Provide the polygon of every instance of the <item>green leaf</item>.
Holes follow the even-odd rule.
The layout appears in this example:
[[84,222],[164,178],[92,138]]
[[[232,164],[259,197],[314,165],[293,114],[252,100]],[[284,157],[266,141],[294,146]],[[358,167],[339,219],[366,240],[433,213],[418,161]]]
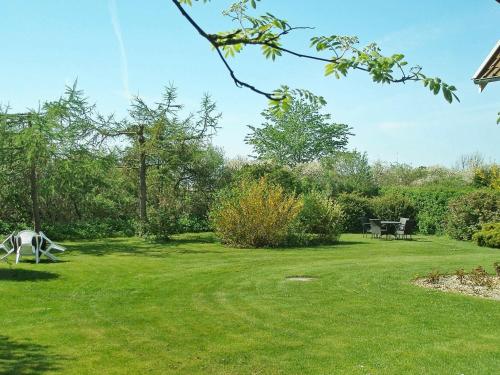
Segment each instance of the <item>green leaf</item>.
[[281,56],[282,54],[280,50],[268,45],[264,45],[261,47],[264,55],[267,59],[271,58],[274,61],[277,56]]
[[439,83],[435,83],[434,86],[433,91],[434,95],[437,95],[439,92],[441,87]]
[[325,70],[324,75],[327,76],[332,75],[330,74],[334,73],[336,64],[334,63],[329,63],[325,65]]
[[443,95],[445,99],[448,103],[452,103],[453,98],[452,95],[452,94],[447,87],[443,86],[442,90],[443,94]]

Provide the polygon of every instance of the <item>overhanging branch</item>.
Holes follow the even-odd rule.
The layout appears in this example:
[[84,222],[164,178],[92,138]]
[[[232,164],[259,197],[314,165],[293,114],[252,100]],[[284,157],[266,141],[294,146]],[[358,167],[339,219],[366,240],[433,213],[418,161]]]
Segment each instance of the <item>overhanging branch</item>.
[[[181,14],[197,31],[203,37],[212,45],[228,72],[237,87],[245,87],[273,101],[278,102],[286,98],[286,95],[282,95],[275,92],[271,93],[258,89],[253,85],[238,78],[225,57],[223,51],[225,47],[244,45],[262,46],[297,57],[329,64],[325,69],[330,70],[324,74],[329,75],[334,71],[338,78],[340,73],[345,76],[348,69],[364,71],[369,73],[375,82],[388,83],[404,83],[408,81],[423,81],[425,86],[429,85],[430,90],[437,94],[442,85],[446,100],[451,102],[453,98],[458,99],[454,92],[456,88],[446,84],[437,78],[433,79],[427,77],[421,73],[421,68],[415,67],[405,71],[401,62],[393,58],[388,68],[384,66],[386,57],[378,55],[378,51],[368,50],[361,50],[350,44],[339,48],[333,47],[320,49],[324,50],[329,49],[337,56],[329,58],[302,53],[282,47],[279,42],[280,37],[298,29],[311,29],[307,27],[292,27],[285,21],[281,21],[281,31],[276,33],[268,33],[259,29],[246,29],[239,18],[241,28],[226,34],[209,34],[191,17],[178,0],[171,0]],[[371,60],[355,60],[361,56],[370,55],[370,51],[375,53]],[[398,77],[392,77],[392,64],[402,74]],[[348,51],[353,55],[349,58],[343,58]]]
[[272,93],[266,92],[256,88],[256,87],[237,78],[234,72],[220,50],[220,47],[213,36],[206,33],[193,19],[185,10],[177,0],[171,0],[173,2],[180,12],[197,31],[203,37],[214,47],[223,63],[237,87],[245,87],[271,100],[282,100],[284,97],[277,97]]

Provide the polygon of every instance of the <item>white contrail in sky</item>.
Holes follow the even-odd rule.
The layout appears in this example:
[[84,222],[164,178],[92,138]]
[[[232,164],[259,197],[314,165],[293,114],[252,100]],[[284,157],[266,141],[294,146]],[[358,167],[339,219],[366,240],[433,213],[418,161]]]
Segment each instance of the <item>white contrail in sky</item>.
[[132,97],[131,96],[129,86],[128,63],[120,25],[117,9],[116,2],[115,0],[109,0],[109,9],[111,17],[111,21],[113,28],[118,44],[120,52],[121,60],[121,72],[124,95],[128,98]]

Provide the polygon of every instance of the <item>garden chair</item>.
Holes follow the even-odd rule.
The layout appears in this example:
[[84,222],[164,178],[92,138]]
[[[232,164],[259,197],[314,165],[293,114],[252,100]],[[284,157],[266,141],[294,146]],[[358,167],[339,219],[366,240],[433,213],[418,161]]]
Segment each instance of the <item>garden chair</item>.
[[394,234],[397,240],[400,236],[404,236],[404,229],[406,225],[406,223],[411,219],[407,218],[400,217],[399,221],[399,225],[395,228],[395,232]]
[[48,258],[54,261],[58,261],[58,258],[51,254],[51,251],[54,250],[61,252],[65,252],[66,248],[60,245],[55,243],[47,237],[41,230],[39,235],[41,240],[39,249],[40,255],[44,255]]
[[8,236],[0,245],[0,249],[4,250],[7,253],[1,257],[0,260],[2,260],[7,257],[11,254],[15,252],[16,248],[15,243],[15,234],[14,232]]
[[371,237],[374,238],[379,238],[384,234],[385,234],[387,238],[387,229],[382,227],[380,219],[370,219],[369,221],[370,225]]
[[400,218],[400,224],[395,233],[396,238],[401,238],[405,239],[409,236],[411,240],[411,236],[413,231],[413,221],[408,218]]
[[39,263],[39,258],[40,240],[39,235],[35,232],[31,230],[23,230],[18,233],[15,237],[16,257],[16,265],[23,255],[35,255],[36,263]]
[[365,217],[359,217],[359,219],[362,229],[363,237],[367,236],[368,233],[371,233],[370,224],[368,221],[369,220]]

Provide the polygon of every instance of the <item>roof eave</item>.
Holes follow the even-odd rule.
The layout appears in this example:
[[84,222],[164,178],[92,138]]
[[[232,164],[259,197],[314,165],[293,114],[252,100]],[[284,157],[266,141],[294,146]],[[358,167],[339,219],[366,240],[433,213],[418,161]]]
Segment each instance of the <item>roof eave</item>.
[[[496,44],[495,46],[490,52],[486,58],[478,69],[475,73],[472,78],[473,79],[475,83],[480,84],[475,81],[482,81],[483,79],[478,78],[487,66],[490,61],[495,55],[500,48],[500,39]],[[498,79],[499,78],[495,77],[491,80],[485,83],[491,82]]]
[[500,76],[496,76],[498,77],[483,78],[479,79],[473,79],[473,81],[475,84],[479,84],[483,83],[485,84],[496,81],[500,81]]

